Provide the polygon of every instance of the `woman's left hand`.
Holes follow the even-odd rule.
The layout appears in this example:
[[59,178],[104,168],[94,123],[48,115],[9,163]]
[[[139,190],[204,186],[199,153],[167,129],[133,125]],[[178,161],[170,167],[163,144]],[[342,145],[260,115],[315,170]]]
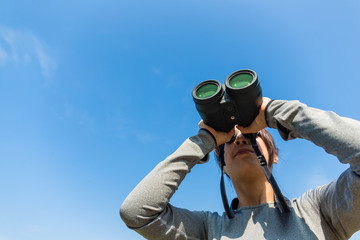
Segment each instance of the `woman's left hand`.
[[263,101],[259,111],[259,113],[252,123],[247,127],[237,126],[237,130],[238,129],[244,134],[251,133],[255,133],[267,127],[265,116],[265,111],[266,107],[271,100],[270,98],[264,97],[263,96]]

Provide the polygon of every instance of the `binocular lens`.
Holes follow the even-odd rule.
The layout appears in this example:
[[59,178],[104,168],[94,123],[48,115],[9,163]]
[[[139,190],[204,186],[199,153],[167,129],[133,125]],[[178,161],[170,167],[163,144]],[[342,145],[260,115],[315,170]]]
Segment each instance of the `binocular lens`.
[[231,87],[236,88],[242,88],[248,86],[253,80],[253,76],[251,74],[247,73],[241,73],[237,75],[230,79],[229,84]]
[[212,96],[216,93],[218,89],[218,85],[212,83],[208,83],[199,88],[198,89],[196,92],[196,96],[199,98],[207,98]]
[[254,71],[247,69],[243,69],[234,72],[227,77],[223,85],[219,81],[212,79],[207,80],[200,83],[193,89],[192,96],[197,110],[204,122],[204,123],[218,131],[227,132],[234,128],[235,125],[245,126],[243,127],[249,126],[258,114],[260,106],[262,102],[262,94],[257,75]]

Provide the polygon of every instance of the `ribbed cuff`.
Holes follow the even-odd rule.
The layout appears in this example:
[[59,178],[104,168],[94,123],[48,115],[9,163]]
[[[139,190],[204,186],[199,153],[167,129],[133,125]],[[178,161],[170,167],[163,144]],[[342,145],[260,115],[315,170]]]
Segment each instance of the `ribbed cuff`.
[[269,128],[270,126],[268,120],[269,120],[268,117],[268,113],[267,115],[268,110],[267,112],[268,108],[273,101],[275,101],[275,99],[272,99],[267,105],[265,109],[265,118],[266,124]]
[[215,143],[216,147],[217,146],[217,142],[216,139],[212,133],[208,130],[204,128],[199,129],[201,130],[205,130],[204,131],[208,132],[213,139]]

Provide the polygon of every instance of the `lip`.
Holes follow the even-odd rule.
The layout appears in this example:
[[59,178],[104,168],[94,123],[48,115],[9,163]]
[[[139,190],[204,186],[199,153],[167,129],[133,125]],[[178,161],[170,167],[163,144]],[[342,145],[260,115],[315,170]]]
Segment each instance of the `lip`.
[[238,149],[234,155],[234,157],[236,157],[243,154],[253,154],[254,152],[254,150],[253,149],[245,148],[241,148],[239,149]]

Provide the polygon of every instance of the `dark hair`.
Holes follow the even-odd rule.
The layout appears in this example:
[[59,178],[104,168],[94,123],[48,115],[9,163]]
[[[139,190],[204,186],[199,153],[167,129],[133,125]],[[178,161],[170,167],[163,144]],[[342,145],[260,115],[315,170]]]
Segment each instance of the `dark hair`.
[[[263,129],[258,132],[257,131],[257,136],[258,136],[263,140],[268,151],[269,156],[269,160],[268,164],[269,168],[271,168],[277,155],[278,155],[278,150],[273,139],[271,135],[266,129]],[[217,158],[220,147],[224,147],[224,144],[219,146],[215,149],[215,153],[217,161],[219,161],[218,156]]]

